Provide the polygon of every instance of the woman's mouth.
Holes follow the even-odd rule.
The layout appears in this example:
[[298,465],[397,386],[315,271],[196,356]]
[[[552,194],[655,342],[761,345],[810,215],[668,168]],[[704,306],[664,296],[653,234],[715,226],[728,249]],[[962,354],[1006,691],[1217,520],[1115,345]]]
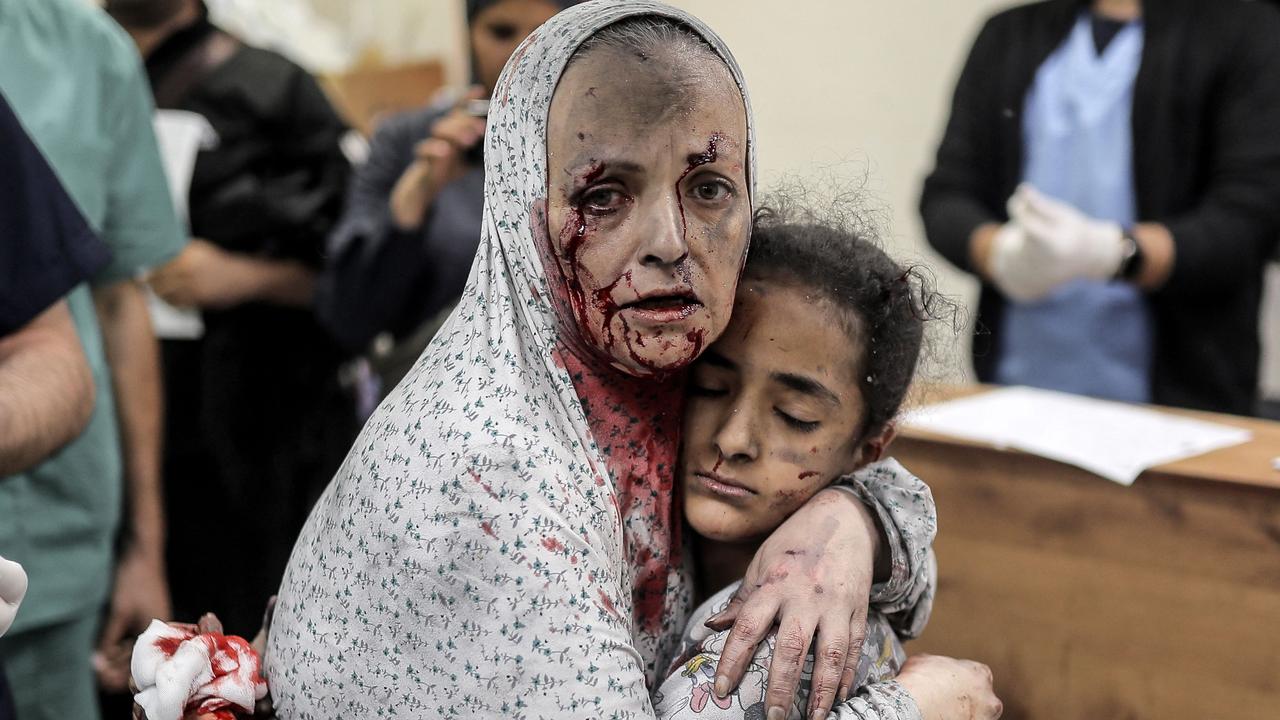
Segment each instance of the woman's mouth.
[[695,295],[685,292],[652,294],[620,306],[620,310],[644,320],[656,323],[673,322],[687,318],[703,306]]
[[702,487],[714,494],[727,497],[742,498],[753,496],[758,493],[733,480],[711,472],[698,471],[694,473]]

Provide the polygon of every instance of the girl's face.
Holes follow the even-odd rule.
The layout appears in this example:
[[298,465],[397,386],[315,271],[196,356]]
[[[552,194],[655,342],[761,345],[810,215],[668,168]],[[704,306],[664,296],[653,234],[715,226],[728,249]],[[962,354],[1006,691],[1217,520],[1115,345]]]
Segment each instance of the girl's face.
[[558,84],[549,118],[547,220],[550,250],[558,271],[547,268],[548,276],[560,280],[561,313],[577,327],[580,337],[624,371],[641,377],[683,368],[723,331],[731,314],[735,287],[747,246],[751,214],[747,172],[747,120],[741,94],[726,65],[708,52],[669,50],[649,56],[598,48],[570,66]]
[[486,8],[475,16],[470,29],[470,37],[476,76],[486,89],[491,94],[506,63],[515,50],[525,38],[559,11],[559,6],[547,0],[504,0]]
[[701,536],[728,542],[752,540],[767,535],[819,490],[876,457],[887,441],[887,434],[859,442],[865,410],[858,379],[862,341],[851,341],[849,331],[829,302],[793,285],[750,279],[740,288],[729,328],[693,368],[684,420],[681,476],[685,518]]

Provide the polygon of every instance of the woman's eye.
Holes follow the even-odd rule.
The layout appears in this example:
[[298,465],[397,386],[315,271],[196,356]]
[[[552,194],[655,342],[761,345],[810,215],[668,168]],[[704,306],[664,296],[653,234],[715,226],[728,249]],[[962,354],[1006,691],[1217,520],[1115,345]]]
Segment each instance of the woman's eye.
[[505,42],[515,38],[517,31],[516,26],[508,24],[492,24],[488,26],[488,33],[496,40]]
[[775,409],[775,412],[778,416],[786,425],[799,432],[806,433],[816,430],[820,426],[820,421],[804,421],[794,417],[786,413],[781,410]]
[[728,184],[721,180],[712,180],[701,182],[694,186],[692,190],[694,197],[703,202],[717,202],[726,199],[732,194],[732,190]]
[[701,397],[722,397],[727,394],[727,390],[719,388],[715,388],[696,384],[691,384],[688,388],[688,394],[692,396]]
[[594,214],[607,214],[613,212],[621,206],[625,198],[619,190],[608,188],[599,188],[587,192],[581,199],[581,204],[584,209]]

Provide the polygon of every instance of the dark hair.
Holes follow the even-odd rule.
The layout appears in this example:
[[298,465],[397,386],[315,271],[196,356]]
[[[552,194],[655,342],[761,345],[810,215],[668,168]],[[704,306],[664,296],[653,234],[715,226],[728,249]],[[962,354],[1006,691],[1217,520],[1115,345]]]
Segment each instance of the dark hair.
[[956,304],[932,289],[932,279],[927,270],[919,266],[903,267],[860,232],[841,227],[842,223],[815,221],[812,213],[803,213],[803,218],[791,219],[791,212],[762,208],[754,215],[751,242],[743,278],[794,284],[815,292],[841,314],[848,339],[863,346],[855,370],[866,408],[861,440],[879,432],[899,413],[920,361],[925,322],[956,314]]

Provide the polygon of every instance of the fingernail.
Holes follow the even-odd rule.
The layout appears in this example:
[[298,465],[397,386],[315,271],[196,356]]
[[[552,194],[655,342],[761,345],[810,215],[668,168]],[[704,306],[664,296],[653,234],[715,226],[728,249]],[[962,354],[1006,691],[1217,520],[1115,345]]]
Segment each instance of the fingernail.
[[842,686],[837,694],[836,700],[837,704],[842,704],[846,702],[848,698],[849,691],[847,686]]
[[718,676],[715,681],[714,688],[715,695],[719,698],[727,697],[730,691],[730,684],[727,678],[723,676]]
[[828,711],[819,707],[811,712],[810,717],[813,720],[824,720],[828,715]]
[[785,710],[779,706],[772,706],[767,713],[767,720],[785,720],[786,716]]

